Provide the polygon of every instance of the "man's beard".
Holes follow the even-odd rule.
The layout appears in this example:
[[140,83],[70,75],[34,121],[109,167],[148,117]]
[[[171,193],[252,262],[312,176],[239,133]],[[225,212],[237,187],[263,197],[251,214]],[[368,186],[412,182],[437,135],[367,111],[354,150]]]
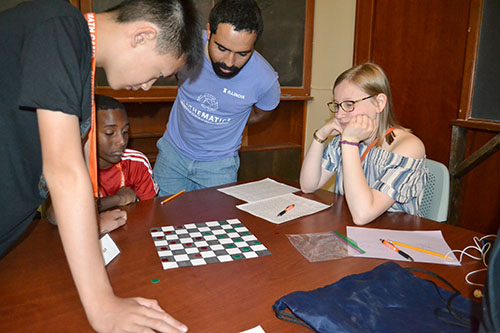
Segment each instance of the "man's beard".
[[[239,67],[235,66],[227,67],[224,63],[220,62],[215,62],[211,61],[213,69],[217,76],[221,77],[222,78],[227,79],[231,78],[235,76],[239,73],[242,68],[243,67]],[[229,71],[231,72],[224,72],[220,69],[224,69]]]

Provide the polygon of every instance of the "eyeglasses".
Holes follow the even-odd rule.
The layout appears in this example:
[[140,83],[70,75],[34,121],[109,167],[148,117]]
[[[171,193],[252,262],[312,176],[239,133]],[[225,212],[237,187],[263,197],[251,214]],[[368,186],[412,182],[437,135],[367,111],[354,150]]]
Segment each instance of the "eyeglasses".
[[345,112],[350,112],[354,111],[356,102],[357,103],[363,101],[375,96],[376,95],[371,95],[364,98],[358,100],[352,101],[344,101],[340,103],[334,102],[336,101],[328,102],[327,105],[328,107],[332,113],[337,113],[341,107]]

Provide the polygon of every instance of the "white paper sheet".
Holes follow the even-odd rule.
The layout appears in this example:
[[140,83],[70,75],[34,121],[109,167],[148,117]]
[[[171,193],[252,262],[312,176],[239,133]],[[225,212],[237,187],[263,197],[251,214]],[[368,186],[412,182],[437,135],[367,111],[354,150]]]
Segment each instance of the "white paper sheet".
[[247,202],[252,202],[261,200],[285,194],[299,191],[300,189],[281,183],[269,178],[266,178],[262,180],[234,186],[218,189],[220,191],[226,194]]
[[[262,200],[247,203],[236,206],[238,208],[251,214],[276,224],[280,224],[297,218],[315,213],[330,207],[331,206],[325,204],[289,193],[283,195],[277,196]],[[296,205],[295,207],[280,217],[276,215],[292,204]]]
[[395,244],[395,246],[412,257],[415,262],[420,262],[451,265],[461,265],[446,242],[440,230],[428,231],[408,231],[354,227],[347,226],[347,237],[355,241],[360,248],[367,252],[365,254],[361,254],[353,249],[348,247],[348,252],[349,256],[378,258],[401,261],[410,261],[381,243],[380,238],[390,242],[394,241],[422,249],[449,256],[448,259]]
[[239,333],[265,333],[265,332],[260,325],[258,326],[257,326],[248,330],[246,330]]

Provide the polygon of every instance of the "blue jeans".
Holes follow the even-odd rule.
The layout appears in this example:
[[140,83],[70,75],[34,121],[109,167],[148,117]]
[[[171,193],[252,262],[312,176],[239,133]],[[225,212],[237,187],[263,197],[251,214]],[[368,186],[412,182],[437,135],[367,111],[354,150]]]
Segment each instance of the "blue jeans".
[[238,155],[231,157],[215,161],[198,161],[192,160],[184,156],[180,153],[165,139],[161,139],[161,148],[157,145],[160,150],[153,169],[154,177],[160,188],[159,195],[160,197],[174,194],[182,190],[189,191],[231,183],[236,182],[240,161]]

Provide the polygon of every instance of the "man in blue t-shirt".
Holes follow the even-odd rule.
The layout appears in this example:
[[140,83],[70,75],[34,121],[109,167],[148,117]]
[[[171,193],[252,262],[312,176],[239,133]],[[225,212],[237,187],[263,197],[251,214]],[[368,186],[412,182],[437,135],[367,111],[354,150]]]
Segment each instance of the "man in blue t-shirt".
[[154,176],[160,187],[159,196],[171,195],[184,189],[188,191],[235,182],[239,166],[238,151],[241,145],[242,135],[245,126],[264,120],[270,116],[270,111],[276,108],[280,99],[280,88],[277,74],[271,66],[254,48],[256,42],[262,33],[263,25],[260,10],[254,0],[222,0],[215,5],[210,14],[204,44],[205,57],[197,69],[190,70],[183,68],[177,75],[179,87],[177,96],[172,108],[166,131],[157,144],[159,152],[154,169]]

